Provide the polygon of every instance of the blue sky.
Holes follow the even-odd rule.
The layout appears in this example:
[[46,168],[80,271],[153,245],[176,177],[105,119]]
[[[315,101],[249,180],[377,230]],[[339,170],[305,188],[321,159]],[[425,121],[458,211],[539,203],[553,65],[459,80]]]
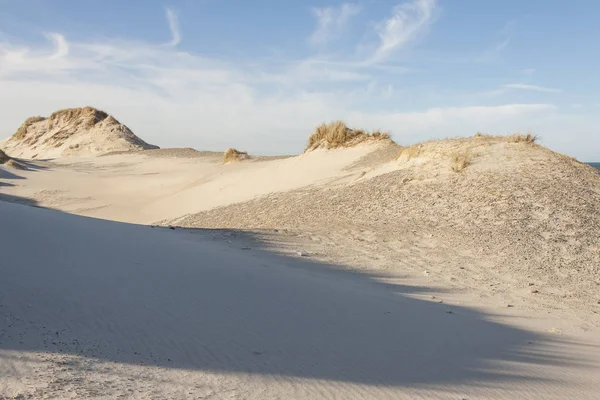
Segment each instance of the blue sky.
[[46,115],[59,108],[91,105],[110,112],[142,138],[162,146],[221,150],[231,146],[262,154],[299,153],[313,127],[324,121],[342,119],[354,127],[389,130],[397,142],[403,145],[434,138],[474,135],[477,131],[496,133],[533,130],[551,148],[588,161],[600,159],[600,85],[598,44],[600,1],[529,0],[525,1],[435,0],[339,2],[335,1],[199,0],[162,1],[142,0],[92,2],[59,0],[0,0],[0,136],[11,135],[28,115]]

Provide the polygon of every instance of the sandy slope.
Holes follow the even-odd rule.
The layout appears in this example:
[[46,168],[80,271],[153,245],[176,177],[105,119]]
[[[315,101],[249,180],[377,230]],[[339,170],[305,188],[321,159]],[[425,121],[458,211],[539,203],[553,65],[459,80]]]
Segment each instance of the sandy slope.
[[[329,152],[319,151],[290,158],[260,158],[250,161],[223,165],[222,156],[214,153],[201,153],[195,157],[163,157],[169,150],[151,150],[147,152],[111,155],[100,157],[67,157],[48,162],[38,161],[30,164],[31,170],[18,175],[23,178],[6,182],[15,185],[2,190],[8,194],[34,199],[41,205],[85,215],[129,222],[150,223],[248,200],[275,192],[282,192],[316,184],[323,184],[353,175],[344,168],[376,149],[370,146],[360,146],[356,148]],[[189,150],[182,153],[189,155]]]
[[122,124],[113,117],[104,112],[91,107],[58,110],[47,118],[41,117],[33,117],[26,120],[14,135],[5,140],[0,142],[0,147],[12,157],[23,157],[33,159],[44,159],[72,155],[86,156],[103,154],[115,151],[134,151],[148,149],[154,149],[158,147],[148,144],[135,135],[128,127]]
[[[600,212],[600,174],[591,168],[537,146],[482,137],[427,143],[397,160],[398,146],[381,143],[329,151],[319,150],[293,157],[261,158],[224,165],[220,154],[183,149],[152,150],[95,157],[65,157],[50,161],[21,160],[27,171],[0,166],[0,200],[51,208],[77,214],[127,222],[172,224],[194,228],[173,230],[123,224],[0,203],[0,297],[1,329],[0,395],[49,393],[56,398],[116,397],[124,393],[136,398],[567,398],[593,398],[598,391],[600,319]],[[451,155],[469,151],[473,162],[460,174],[451,170]]]
[[257,248],[246,250],[239,247],[259,243],[257,238],[237,238],[226,244],[215,231],[188,232],[121,224],[0,202],[2,253],[0,292],[0,393],[6,396],[24,395],[33,398],[261,398],[421,398],[594,399],[600,390],[597,337],[583,334],[566,338],[525,328],[522,322],[459,306],[449,307],[409,296],[420,289],[387,283],[373,276],[339,272],[325,264],[313,264],[305,258],[290,258]]

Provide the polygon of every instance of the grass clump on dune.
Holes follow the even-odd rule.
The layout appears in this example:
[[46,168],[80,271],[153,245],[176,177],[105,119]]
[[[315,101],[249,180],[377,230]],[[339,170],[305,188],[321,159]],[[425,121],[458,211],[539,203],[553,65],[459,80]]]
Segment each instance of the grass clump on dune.
[[510,135],[503,136],[497,135],[484,134],[484,133],[479,132],[474,135],[474,139],[480,139],[505,141],[509,143],[516,143],[535,144],[539,137],[532,133],[517,133]]
[[420,143],[407,147],[403,147],[399,152],[395,159],[399,159],[402,158],[407,161],[420,155],[422,148],[423,145]]
[[457,153],[453,153],[451,156],[451,169],[455,172],[461,172],[469,166],[472,162],[472,158],[471,154],[469,150],[465,150],[465,151]]
[[372,132],[368,132],[360,129],[350,129],[343,121],[336,121],[329,123],[324,123],[317,127],[314,133],[309,137],[309,141],[305,151],[310,151],[322,147],[329,149],[344,147],[350,147],[367,140],[386,140],[391,141],[389,133],[377,130]]
[[3,151],[0,148],[0,165],[3,165],[17,169],[21,169],[26,170],[27,168],[26,166],[16,161],[10,157]]
[[510,143],[520,143],[533,144],[538,140],[538,136],[531,133],[524,134],[518,133],[517,133],[507,137],[507,141]]
[[249,158],[249,156],[247,152],[240,151],[234,148],[228,148],[224,153],[224,157],[223,159],[224,163],[228,163],[233,162],[245,160]]
[[16,139],[20,139],[24,138],[30,125],[45,120],[45,118],[40,116],[35,116],[33,117],[27,118],[24,122],[18,129],[12,137]]

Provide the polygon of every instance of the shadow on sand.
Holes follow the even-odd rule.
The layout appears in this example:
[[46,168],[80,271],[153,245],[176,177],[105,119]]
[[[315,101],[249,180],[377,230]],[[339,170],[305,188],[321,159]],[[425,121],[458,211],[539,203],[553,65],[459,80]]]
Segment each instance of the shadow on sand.
[[[0,202],[2,224],[0,278],[0,349],[8,350],[73,354],[121,363],[140,364],[170,368],[306,378],[399,387],[477,382],[479,386],[502,378],[504,383],[529,378],[508,373],[498,362],[522,363],[526,365],[569,364],[578,362],[544,351],[552,339],[489,320],[487,316],[469,308],[453,306],[450,314],[447,306],[409,297],[426,289],[382,283],[378,275],[345,272],[342,266],[320,263],[305,257],[284,256],[272,248],[273,238],[254,232],[169,229],[112,222]],[[252,243],[251,249],[241,250],[238,243]],[[222,236],[237,236],[229,243]]]

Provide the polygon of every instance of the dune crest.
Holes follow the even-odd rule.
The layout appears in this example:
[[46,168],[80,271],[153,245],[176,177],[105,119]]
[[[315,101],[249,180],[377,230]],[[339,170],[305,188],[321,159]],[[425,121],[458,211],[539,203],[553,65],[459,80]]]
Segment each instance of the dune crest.
[[11,137],[0,143],[2,148],[14,157],[34,158],[52,158],[75,155],[82,156],[94,156],[116,151],[136,151],[148,149],[157,149],[158,147],[147,143],[138,137],[126,126],[105,112],[91,107],[64,109],[53,113],[47,118],[39,116],[28,118]]

